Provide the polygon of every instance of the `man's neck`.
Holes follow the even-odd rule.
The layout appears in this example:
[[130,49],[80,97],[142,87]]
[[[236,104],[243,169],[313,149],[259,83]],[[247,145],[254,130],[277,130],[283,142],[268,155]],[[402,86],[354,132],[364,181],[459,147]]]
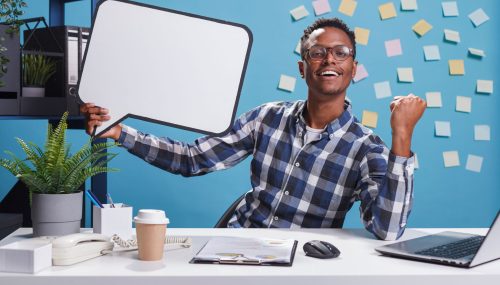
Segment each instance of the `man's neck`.
[[307,102],[307,112],[304,116],[308,126],[317,129],[322,129],[328,124],[339,117],[344,112],[344,108],[345,94],[341,94],[342,95],[323,96],[318,99],[318,97],[309,95]]

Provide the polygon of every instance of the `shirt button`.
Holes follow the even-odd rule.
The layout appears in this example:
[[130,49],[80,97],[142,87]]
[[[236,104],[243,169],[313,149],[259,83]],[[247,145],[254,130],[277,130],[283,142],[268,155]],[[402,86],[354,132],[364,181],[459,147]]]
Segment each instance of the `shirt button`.
[[301,137],[302,136],[302,132],[299,132],[298,135],[299,136]]
[[407,169],[405,170],[410,170],[412,168],[409,166],[404,167]]
[[289,195],[289,191],[285,191],[284,193],[285,195]]
[[332,134],[330,134],[329,137],[331,139],[333,139],[334,135]]
[[296,162],[295,165],[296,167],[300,167],[300,163],[298,162]]
[[274,220],[277,221],[279,218],[276,216],[274,216]]

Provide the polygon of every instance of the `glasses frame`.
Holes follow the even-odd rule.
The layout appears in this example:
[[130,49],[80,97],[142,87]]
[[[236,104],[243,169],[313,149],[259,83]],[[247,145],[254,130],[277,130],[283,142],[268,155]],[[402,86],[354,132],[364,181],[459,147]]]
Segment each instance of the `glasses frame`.
[[[323,61],[328,55],[329,52],[337,62],[342,62],[351,57],[354,55],[354,49],[344,45],[337,45],[333,47],[326,47],[318,45],[316,45],[306,49],[305,53],[308,58],[312,61]],[[316,59],[312,58],[309,52],[312,48],[316,48],[314,47],[319,47],[325,49],[326,51],[325,55],[324,57],[320,59]],[[343,47],[348,48],[349,52],[347,57],[343,59],[339,59],[335,54],[333,51],[338,47]]]

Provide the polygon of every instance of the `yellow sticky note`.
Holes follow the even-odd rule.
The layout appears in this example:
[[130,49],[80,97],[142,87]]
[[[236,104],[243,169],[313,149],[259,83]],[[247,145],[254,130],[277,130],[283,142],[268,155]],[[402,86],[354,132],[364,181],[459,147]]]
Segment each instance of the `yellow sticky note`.
[[449,60],[449,74],[452,75],[465,75],[464,62],[463,60]]
[[423,19],[422,19],[416,23],[412,28],[414,32],[415,32],[420,36],[422,36],[432,29],[432,25],[431,25],[426,21]]
[[356,43],[363,45],[367,45],[368,43],[369,38],[370,30],[362,28],[357,27],[356,26],[354,30]]
[[379,11],[381,19],[384,20],[391,18],[393,18],[397,16],[395,7],[393,3],[391,2],[389,2],[385,4],[379,6]]
[[362,125],[373,128],[377,128],[378,114],[377,112],[368,111],[364,110],[362,114]]
[[338,10],[339,12],[349,16],[353,16],[357,6],[357,2],[352,0],[342,0],[339,6]]

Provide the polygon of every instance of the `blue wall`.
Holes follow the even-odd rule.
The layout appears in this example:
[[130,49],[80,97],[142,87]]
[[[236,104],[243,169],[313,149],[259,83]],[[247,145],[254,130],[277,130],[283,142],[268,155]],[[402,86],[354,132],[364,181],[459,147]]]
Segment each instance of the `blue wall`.
[[[358,45],[358,60],[368,69],[369,77],[351,86],[347,93],[353,103],[355,115],[360,119],[363,109],[379,112],[379,122],[375,131],[390,145],[389,105],[391,98],[375,99],[373,83],[390,80],[393,95],[404,95],[411,92],[425,98],[425,92],[442,91],[443,107],[426,111],[415,132],[412,149],[418,154],[420,167],[415,174],[415,195],[414,208],[408,225],[412,227],[488,227],[500,204],[500,189],[497,183],[500,163],[500,152],[498,146],[499,99],[497,93],[482,95],[475,93],[475,83],[478,78],[499,81],[499,69],[498,35],[500,2],[492,0],[458,1],[459,17],[442,17],[441,1],[418,0],[418,11],[401,11],[399,1],[393,1],[397,8],[397,18],[380,21],[377,7],[389,0],[359,1],[353,18],[337,12],[340,0],[329,0],[333,11],[325,16],[341,16],[352,28],[356,26],[371,29],[368,46]],[[299,79],[293,94],[277,90],[280,73],[298,77],[297,66],[298,55],[293,52],[304,28],[316,19],[311,2],[304,0],[256,1],[213,0],[209,1],[151,0],[141,2],[244,24],[252,30],[255,37],[238,110],[238,115],[259,104],[270,101],[306,99],[306,84]],[[120,149],[120,154],[110,165],[120,168],[121,172],[109,174],[108,188],[114,199],[134,205],[134,210],[142,208],[160,208],[166,211],[173,227],[212,227],[228,205],[249,188],[249,160],[232,169],[196,178],[185,178],[173,175],[151,166]],[[44,141],[47,122],[31,120],[0,120],[0,150],[18,150],[13,137],[17,136],[39,143]],[[124,122],[146,132],[188,141],[195,139],[197,134],[131,119]],[[67,3],[66,24],[90,26],[90,1]],[[25,17],[48,16],[48,1],[31,0]],[[385,56],[384,41],[401,38],[403,55],[389,58]],[[473,141],[473,126],[477,124],[488,124],[491,128],[491,141]],[[424,62],[422,46],[432,44],[440,45],[441,61]],[[459,150],[461,166],[452,168],[444,168],[442,151]],[[466,75],[452,77],[448,75],[448,59],[464,59]],[[452,134],[450,138],[434,137],[434,124],[435,120],[451,122]],[[466,15],[481,7],[491,19],[476,29]],[[478,173],[466,170],[465,165],[468,153],[484,157],[482,171]],[[455,112],[455,99],[458,95],[472,97],[472,113]],[[0,168],[0,200],[15,183],[14,177]],[[429,33],[419,39],[411,29],[412,25],[423,18],[434,26]],[[398,83],[396,67],[413,67],[415,83]],[[289,14],[289,10],[304,4],[310,13],[307,18],[294,22]],[[461,42],[455,45],[443,41],[444,28],[460,32]],[[70,140],[76,149],[88,139],[82,131],[74,131],[70,132]],[[361,227],[356,204],[348,216],[345,227]],[[482,59],[468,57],[467,50],[470,46],[485,50],[487,56]]]

